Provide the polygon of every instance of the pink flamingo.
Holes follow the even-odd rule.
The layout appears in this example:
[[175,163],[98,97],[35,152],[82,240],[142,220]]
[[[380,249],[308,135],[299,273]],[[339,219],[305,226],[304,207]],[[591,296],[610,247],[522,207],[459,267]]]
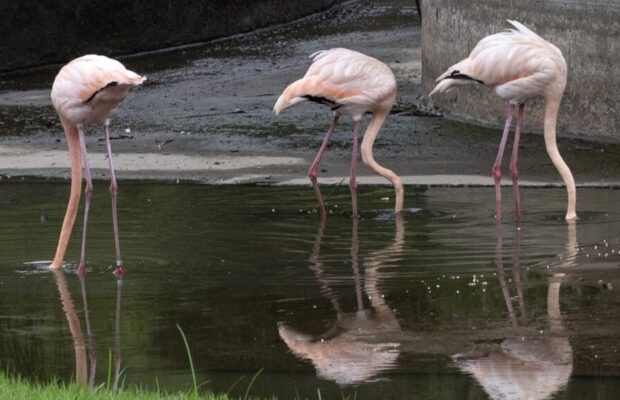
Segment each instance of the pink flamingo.
[[482,39],[472,51],[469,57],[452,66],[436,80],[440,81],[429,95],[444,92],[458,85],[474,83],[479,83],[495,88],[495,92],[503,99],[508,101],[507,119],[495,162],[492,170],[495,184],[497,220],[501,220],[501,162],[510,128],[513,112],[517,104],[519,105],[510,169],[515,191],[515,198],[517,219],[521,218],[521,207],[518,194],[518,175],[517,162],[520,136],[523,125],[524,102],[528,99],[540,96],[545,100],[544,135],[546,150],[565,183],[568,195],[566,220],[576,220],[576,192],[574,180],[571,172],[559,153],[556,141],[556,125],[560,102],[567,82],[567,69],[566,62],[560,50],[517,21],[508,20],[516,29],[488,36]]
[[50,268],[57,269],[61,266],[75,220],[80,199],[82,167],[83,165],[86,184],[82,245],[79,268],[80,273],[85,273],[85,245],[89,210],[93,187],[87,157],[87,152],[84,131],[85,126],[92,124],[103,125],[106,142],[107,153],[111,177],[110,189],[112,200],[113,223],[116,249],[116,274],[122,274],[122,263],[120,253],[116,200],[117,186],[112,159],[109,129],[109,117],[126,95],[130,87],[139,85],[146,79],[128,70],[119,62],[103,56],[93,55],[86,55],[70,62],[61,69],[55,79],[51,93],[52,102],[61,120],[67,140],[71,162],[71,187],[70,196],[55,256]]
[[389,67],[376,59],[348,49],[336,48],[311,54],[313,62],[304,76],[287,87],[274,105],[274,113],[278,114],[286,108],[303,101],[308,100],[327,105],[333,110],[333,120],[320,149],[309,169],[308,175],[313,185],[322,215],[326,211],[317,183],[317,169],[338,121],[342,114],[352,115],[353,121],[353,141],[351,157],[351,172],[349,184],[352,196],[352,215],[357,217],[357,207],[356,192],[357,188],[356,167],[360,122],[364,113],[371,112],[373,116],[364,135],[361,146],[362,161],[374,171],[389,180],[393,184],[396,193],[395,212],[402,212],[404,193],[400,178],[392,171],[379,165],[373,158],[372,149],[375,140],[395,100],[396,94],[396,80]]

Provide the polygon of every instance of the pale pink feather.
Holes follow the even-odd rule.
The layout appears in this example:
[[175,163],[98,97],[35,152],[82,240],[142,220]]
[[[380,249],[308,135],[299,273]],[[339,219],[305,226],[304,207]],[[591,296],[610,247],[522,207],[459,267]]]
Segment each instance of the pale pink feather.
[[274,107],[274,113],[278,114],[284,109],[305,100],[304,96],[321,97],[333,102],[340,106],[337,110],[357,115],[381,107],[389,110],[395,100],[396,86],[396,79],[388,66],[376,59],[351,50],[339,48],[316,52],[310,56],[314,60],[304,77],[288,86],[279,98]]
[[[496,93],[503,99],[519,103],[536,96],[556,96],[561,95],[565,88],[567,70],[565,61],[560,50],[555,46],[542,38],[519,22],[508,20],[516,29],[491,35],[484,38],[478,43],[467,58],[453,65],[437,78],[438,84],[429,95],[447,91],[458,85],[471,84],[480,81],[484,84],[495,88]],[[473,79],[451,79],[450,76],[455,72]]]
[[104,56],[94,55],[86,55],[73,60],[62,68],[56,77],[52,88],[51,97],[54,107],[62,118],[74,124],[103,123],[125,97],[129,87],[142,84],[146,78],[142,77],[134,72],[126,69],[120,62]]

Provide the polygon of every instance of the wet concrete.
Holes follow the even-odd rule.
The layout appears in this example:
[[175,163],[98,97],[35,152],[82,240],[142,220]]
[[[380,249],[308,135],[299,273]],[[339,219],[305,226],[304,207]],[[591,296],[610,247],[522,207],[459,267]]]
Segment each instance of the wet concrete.
[[[270,112],[277,97],[286,85],[303,75],[309,64],[308,55],[317,50],[340,46],[362,51],[385,61],[394,71],[399,85],[397,102],[375,145],[375,158],[402,176],[406,184],[439,185],[491,185],[490,170],[500,137],[500,131],[450,121],[424,114],[421,80],[420,27],[414,3],[402,0],[386,0],[375,2],[350,2],[296,22],[201,45],[130,57],[122,60],[128,67],[146,75],[148,79],[144,87],[133,90],[112,120],[113,147],[120,179],[141,179],[192,180],[211,183],[305,183],[306,170],[322,140],[330,119],[329,111],[317,104],[301,104],[276,117]],[[0,174],[14,176],[69,177],[64,136],[49,100],[50,87],[58,66],[0,76]],[[620,187],[620,145],[572,138],[559,138],[560,150],[573,170],[577,185]],[[525,133],[519,164],[523,186],[559,184],[560,179],[545,152],[541,135]],[[318,177],[339,183],[348,174],[350,147],[350,121],[343,120],[321,166]],[[103,135],[98,128],[90,128],[88,141],[98,177],[105,177]],[[359,170],[361,183],[384,183],[363,166]]]
[[[424,82],[426,89],[430,91],[436,84],[435,79],[450,66],[467,57],[478,41],[486,36],[512,28],[507,19],[519,21],[559,48],[565,57],[568,71],[568,80],[558,118],[558,130],[601,140],[619,140],[620,118],[617,105],[620,101],[618,90],[605,90],[620,87],[620,74],[612,72],[620,61],[616,47],[617,39],[620,34],[620,7],[616,0],[564,0],[560,2],[541,2],[536,0],[513,2],[498,0],[434,0],[423,3],[423,13],[428,15],[423,26]],[[494,90],[480,86],[472,86],[435,97],[432,101],[453,117],[503,127],[506,104],[496,94]],[[542,101],[529,101],[524,112],[527,125],[537,124],[538,130],[542,132]]]

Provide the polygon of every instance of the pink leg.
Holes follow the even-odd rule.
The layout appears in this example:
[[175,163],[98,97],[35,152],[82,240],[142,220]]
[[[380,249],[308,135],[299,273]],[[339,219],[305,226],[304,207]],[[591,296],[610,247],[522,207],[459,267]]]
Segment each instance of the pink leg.
[[327,148],[330,139],[334,131],[337,124],[339,118],[339,114],[335,114],[330,127],[316,156],[308,171],[308,175],[312,183],[316,198],[319,204],[319,210],[322,215],[326,215],[326,210],[324,202],[318,186],[317,175],[317,169],[323,155]]
[[520,136],[523,128],[524,108],[524,103],[521,103],[518,110],[516,127],[511,159],[509,170],[510,170],[512,178],[515,201],[515,209],[517,222],[520,222],[522,214],[520,199],[519,186],[518,180],[519,176],[517,166],[518,155],[520,142]]
[[84,173],[84,178],[86,182],[85,195],[84,217],[83,224],[83,231],[81,249],[80,261],[78,269],[78,274],[83,275],[86,271],[85,254],[87,231],[89,211],[93,190],[92,180],[87,157],[87,152],[84,133],[84,128],[81,124],[77,126],[82,155],[82,161]]
[[339,114],[335,114],[332,123],[316,156],[308,171],[308,175],[313,183],[317,181],[317,169],[323,155],[326,150],[329,141],[334,131],[337,124],[339,118]]
[[350,179],[349,183],[352,199],[352,217],[358,217],[357,202],[357,191],[356,168],[358,149],[359,145],[358,140],[359,133],[360,121],[353,121],[353,140],[351,157]]
[[111,144],[109,130],[109,120],[106,120],[104,127],[108,160],[111,179],[111,183],[109,188],[112,200],[112,214],[115,243],[116,255],[116,266],[114,273],[117,277],[123,275],[123,268],[120,250],[119,231],[118,227],[117,208],[117,181],[115,175],[112,157]]
[[492,169],[495,184],[496,204],[496,216],[497,220],[501,220],[502,216],[501,205],[501,164],[503,155],[509,132],[512,119],[512,115],[514,108],[514,104],[509,103],[507,111],[507,117],[506,121],[505,126],[496,158],[495,162]]

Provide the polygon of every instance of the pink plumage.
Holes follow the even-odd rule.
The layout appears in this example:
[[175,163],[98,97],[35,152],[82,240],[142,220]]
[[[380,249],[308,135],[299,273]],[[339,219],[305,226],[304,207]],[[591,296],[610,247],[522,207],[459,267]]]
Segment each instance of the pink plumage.
[[547,152],[563,179],[567,188],[568,200],[566,220],[576,219],[576,190],[572,173],[560,155],[556,141],[556,125],[560,102],[566,86],[567,78],[567,68],[565,59],[559,49],[517,21],[507,20],[515,29],[487,36],[478,43],[467,58],[453,65],[437,78],[438,83],[428,96],[448,91],[460,85],[475,84],[483,84],[494,88],[497,95],[509,103],[506,124],[493,170],[496,189],[496,217],[501,220],[501,201],[500,188],[501,172],[500,167],[515,105],[519,106],[516,129],[510,168],[515,188],[516,211],[518,220],[522,216],[518,191],[518,175],[517,164],[519,141],[523,123],[524,101],[534,97],[542,97],[545,101],[544,135]]
[[[521,103],[530,98],[540,96],[561,96],[566,84],[567,66],[561,52],[556,46],[548,42],[520,23],[515,21],[509,21],[516,29],[488,36],[481,40],[471,52],[469,57],[452,66],[443,74],[436,79],[440,82],[429,95],[448,90],[459,84],[466,84],[479,82],[495,88],[496,93],[504,100]],[[459,76],[464,74],[463,78],[450,79],[451,75]]]
[[355,51],[341,48],[315,52],[310,57],[314,59],[305,76],[287,87],[278,100],[273,110],[277,115],[284,109],[312,97],[319,97],[335,103],[340,113],[350,114],[359,119],[363,113],[368,111],[372,112],[380,108],[390,110],[394,102],[396,93],[396,80],[391,70],[388,66],[376,59]]
[[134,72],[126,69],[120,62],[104,56],[94,55],[86,55],[73,60],[63,67],[56,77],[52,88],[51,97],[53,105],[61,117],[75,124],[81,123],[87,125],[95,123],[102,125],[126,95],[130,87],[142,84],[145,79]]
[[100,55],[87,55],[73,60],[61,69],[55,79],[51,93],[51,100],[60,117],[66,135],[71,161],[71,192],[55,256],[50,268],[57,269],[61,266],[75,220],[80,198],[82,171],[83,167],[86,184],[86,198],[81,255],[79,269],[81,273],[85,272],[85,243],[90,201],[93,189],[88,161],[84,130],[85,126],[93,124],[103,125],[111,177],[110,191],[112,196],[113,221],[115,238],[117,261],[116,273],[122,273],[116,206],[117,184],[113,166],[109,130],[109,116],[124,99],[130,87],[142,84],[145,78],[127,69],[118,61]]
[[297,103],[308,100],[328,105],[334,113],[334,119],[318,153],[308,172],[316,193],[320,210],[324,215],[325,209],[317,183],[317,168],[340,116],[351,115],[353,119],[353,141],[350,184],[352,196],[353,215],[357,215],[356,190],[356,167],[358,131],[363,114],[367,112],[373,113],[373,117],[365,133],[361,146],[362,161],[374,171],[392,182],[396,192],[395,211],[400,212],[403,206],[403,188],[399,177],[392,171],[379,165],[373,158],[372,149],[376,137],[396,98],[396,80],[390,68],[381,61],[358,52],[342,48],[315,52],[310,56],[313,62],[304,76],[287,87],[278,99],[274,107],[274,113],[278,114],[283,110]]

